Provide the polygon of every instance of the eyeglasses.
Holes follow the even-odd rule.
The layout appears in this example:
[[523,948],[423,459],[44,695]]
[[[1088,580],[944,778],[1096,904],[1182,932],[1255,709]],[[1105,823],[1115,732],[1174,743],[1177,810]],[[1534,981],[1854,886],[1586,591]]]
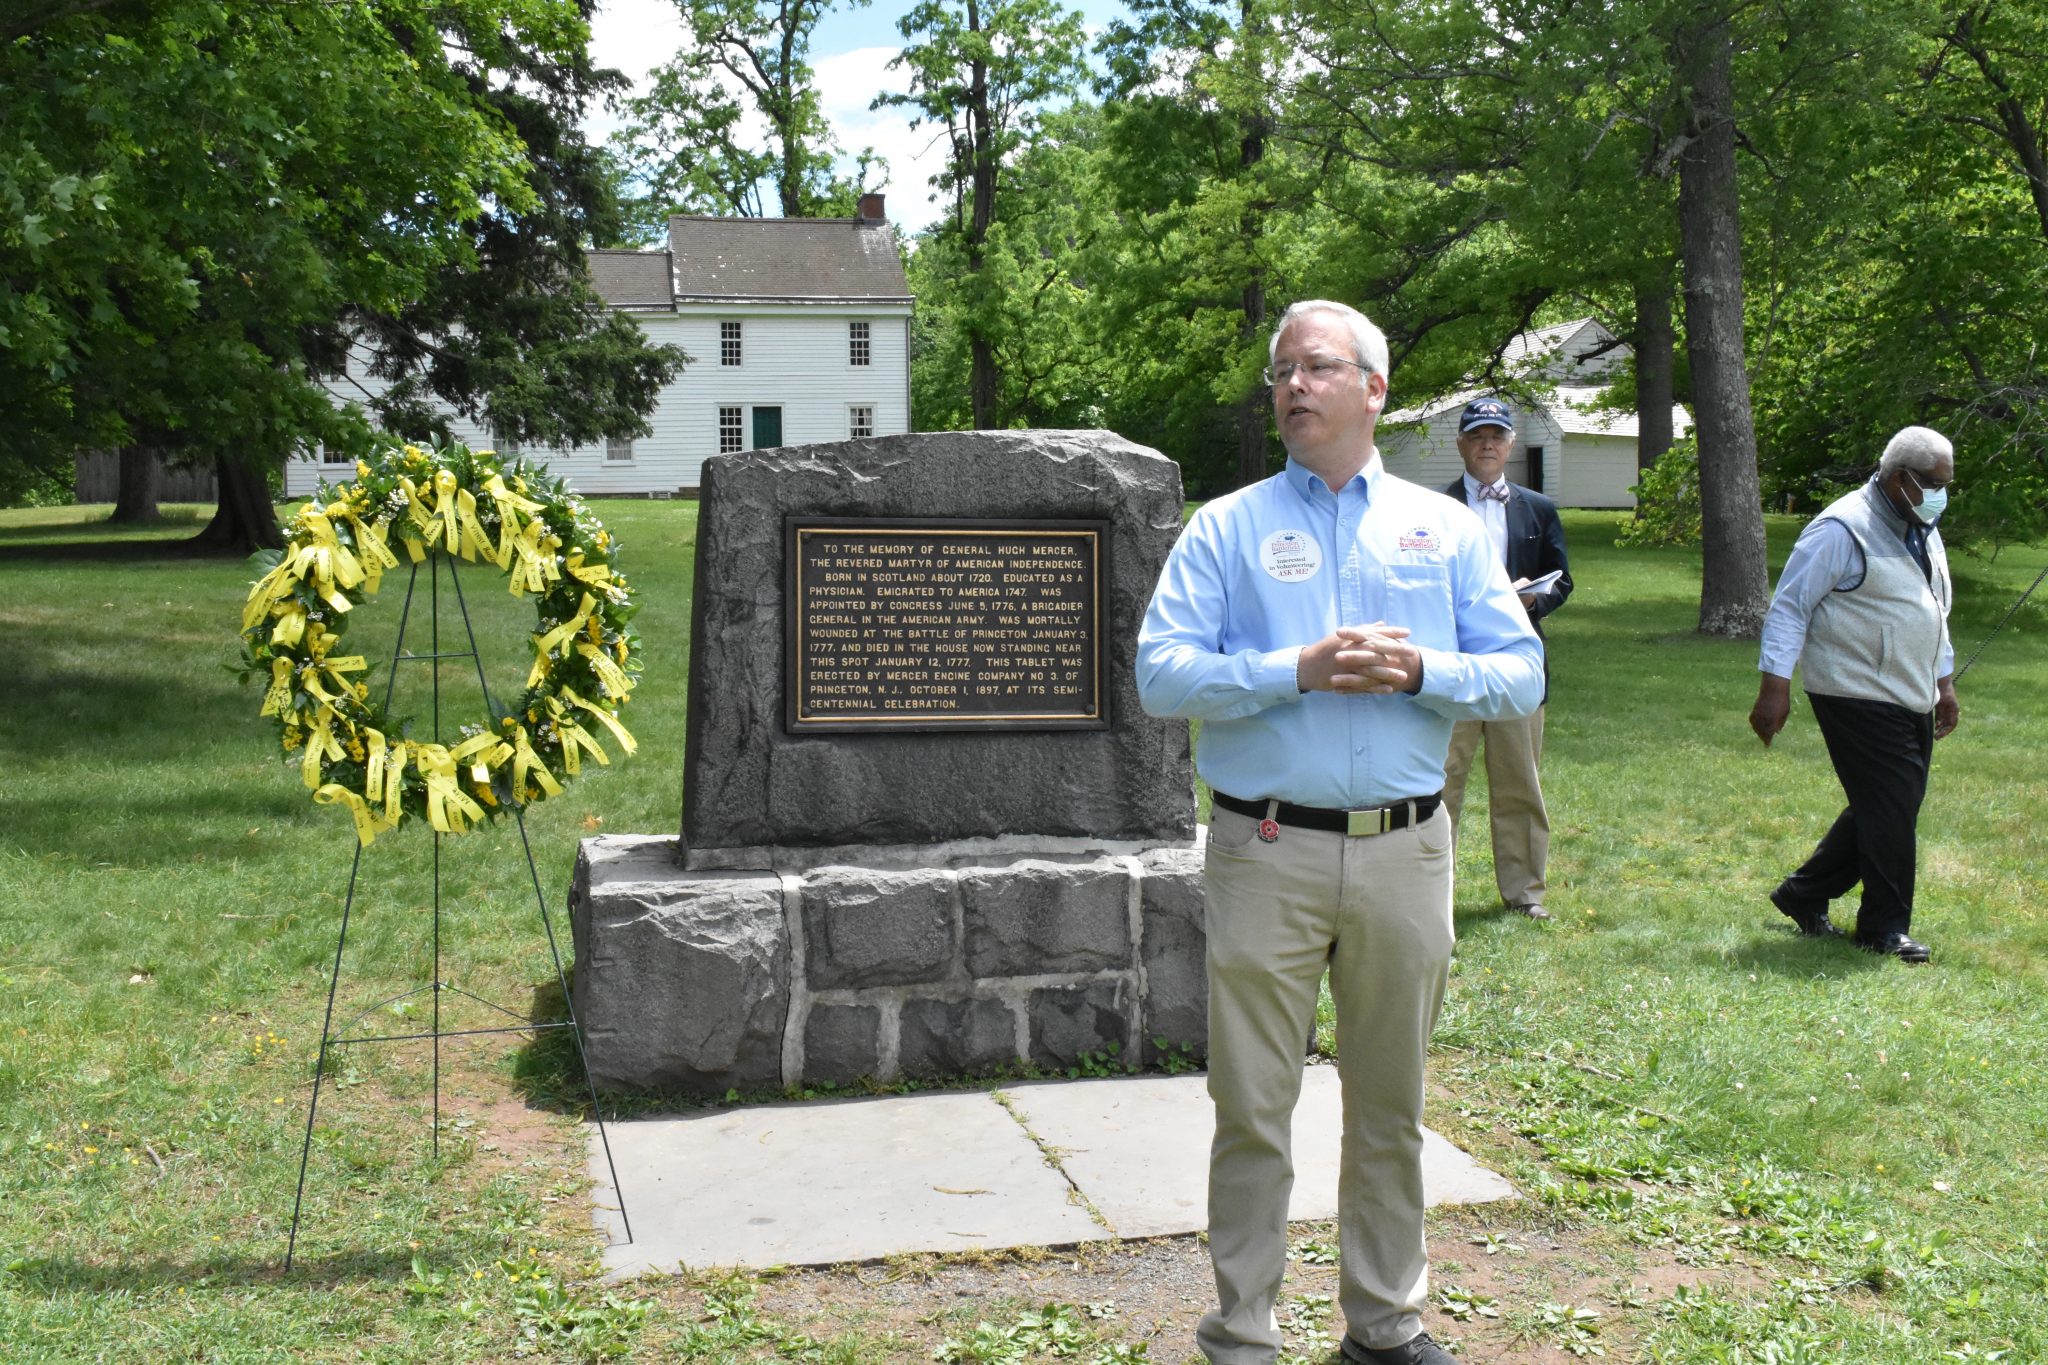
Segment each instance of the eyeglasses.
[[1301,362],[1277,362],[1264,368],[1260,373],[1267,384],[1277,387],[1289,382],[1296,370],[1304,371],[1311,380],[1320,383],[1337,374],[1339,366],[1347,366],[1370,373],[1364,365],[1336,357],[1317,356]]
[[1947,481],[1931,482],[1922,479],[1918,473],[1909,468],[1903,471],[1922,492],[1930,492],[1947,490],[1953,485],[1953,478]]

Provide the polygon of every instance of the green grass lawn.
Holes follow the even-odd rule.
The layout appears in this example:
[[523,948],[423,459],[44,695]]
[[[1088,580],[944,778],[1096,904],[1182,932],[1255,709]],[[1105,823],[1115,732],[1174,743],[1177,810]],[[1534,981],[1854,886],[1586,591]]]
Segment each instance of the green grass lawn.
[[[296,1270],[279,1274],[337,925],[355,848],[345,816],[312,805],[255,714],[260,694],[227,675],[249,573],[243,564],[181,555],[200,508],[143,532],[105,527],[98,508],[0,512],[0,1311],[0,1359],[31,1361],[562,1359],[604,1354],[681,1360],[881,1358],[879,1345],[709,1328],[650,1291],[599,1288],[576,1122],[579,1081],[561,1043],[493,1039],[446,1048],[440,1156],[431,1153],[427,1055],[417,1046],[346,1051],[323,1103]],[[1550,926],[1531,925],[1495,906],[1483,835],[1467,840],[1459,886],[1460,955],[1438,1044],[1431,1120],[1573,1225],[1688,1262],[1748,1261],[1768,1288],[1747,1296],[1671,1295],[1617,1308],[1643,1361],[2047,1361],[2048,1061],[2041,765],[2048,729],[2036,682],[2048,664],[2048,600],[2029,604],[1961,683],[1962,728],[1937,747],[1914,934],[1933,945],[1935,966],[1918,970],[1794,936],[1763,894],[1811,845],[1841,799],[1805,708],[1768,752],[1747,731],[1755,648],[1696,639],[1697,554],[1612,549],[1613,515],[1566,514],[1578,591],[1550,622],[1553,680],[1545,773],[1554,827]],[[601,503],[638,588],[647,672],[626,717],[642,751],[533,811],[526,828],[556,924],[577,840],[591,832],[670,832],[679,824],[694,504]],[[443,846],[444,979],[517,1010],[559,1005],[517,829],[508,823]],[[343,1017],[431,980],[431,840],[408,828],[364,856],[341,1005]],[[2040,566],[2038,547],[1988,562],[1959,556],[1955,633],[1965,658]],[[515,683],[531,614],[489,569],[462,578],[491,676]],[[351,647],[387,658],[403,579],[361,621]],[[452,727],[476,708],[474,683],[449,673],[441,703]],[[417,1028],[427,1004],[415,998],[375,1014],[394,1033]],[[481,1027],[488,1012],[458,999],[444,1027]],[[1467,829],[1483,832],[1484,783],[1476,778]],[[1771,522],[1775,565],[1797,527]]]

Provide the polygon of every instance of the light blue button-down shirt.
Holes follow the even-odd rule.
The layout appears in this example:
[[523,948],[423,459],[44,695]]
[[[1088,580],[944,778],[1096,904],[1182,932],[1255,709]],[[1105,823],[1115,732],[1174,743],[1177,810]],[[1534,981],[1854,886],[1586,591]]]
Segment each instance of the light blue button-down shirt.
[[[1148,714],[1203,720],[1196,768],[1212,788],[1246,799],[1274,798],[1331,809],[1376,806],[1439,791],[1453,721],[1529,715],[1542,703],[1543,649],[1475,515],[1457,501],[1385,473],[1377,455],[1337,493],[1291,458],[1282,474],[1204,505],[1185,529],[1162,572],[1139,637],[1136,682]],[[1297,690],[1299,652],[1343,626],[1378,622],[1407,627],[1424,663],[1419,694],[1350,696]]]

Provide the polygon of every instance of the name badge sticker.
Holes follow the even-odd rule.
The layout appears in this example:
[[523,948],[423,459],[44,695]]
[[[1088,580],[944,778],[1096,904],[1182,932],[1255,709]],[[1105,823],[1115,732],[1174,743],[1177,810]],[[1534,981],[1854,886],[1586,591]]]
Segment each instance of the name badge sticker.
[[1412,528],[1400,534],[1397,542],[1400,550],[1436,553],[1441,551],[1441,541],[1435,527],[1424,525]]
[[1261,551],[1262,567],[1269,576],[1280,582],[1299,582],[1315,577],[1322,566],[1322,552],[1320,546],[1308,533],[1298,530],[1282,530],[1265,539]]

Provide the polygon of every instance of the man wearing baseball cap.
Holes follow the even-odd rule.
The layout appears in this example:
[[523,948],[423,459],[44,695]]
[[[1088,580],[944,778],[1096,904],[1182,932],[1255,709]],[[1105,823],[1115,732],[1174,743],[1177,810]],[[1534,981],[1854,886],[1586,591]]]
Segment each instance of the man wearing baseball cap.
[[[1539,637],[1542,618],[1561,605],[1572,590],[1564,537],[1554,501],[1506,478],[1504,470],[1516,440],[1511,409],[1497,397],[1469,401],[1460,415],[1457,445],[1466,472],[1443,489],[1445,494],[1471,507],[1478,515]],[[1483,741],[1490,798],[1490,820],[1496,884],[1503,903],[1531,919],[1544,920],[1549,823],[1539,777],[1545,710],[1540,706],[1529,716],[1486,720],[1460,720],[1454,728],[1446,763],[1445,805],[1455,829],[1472,761]]]

